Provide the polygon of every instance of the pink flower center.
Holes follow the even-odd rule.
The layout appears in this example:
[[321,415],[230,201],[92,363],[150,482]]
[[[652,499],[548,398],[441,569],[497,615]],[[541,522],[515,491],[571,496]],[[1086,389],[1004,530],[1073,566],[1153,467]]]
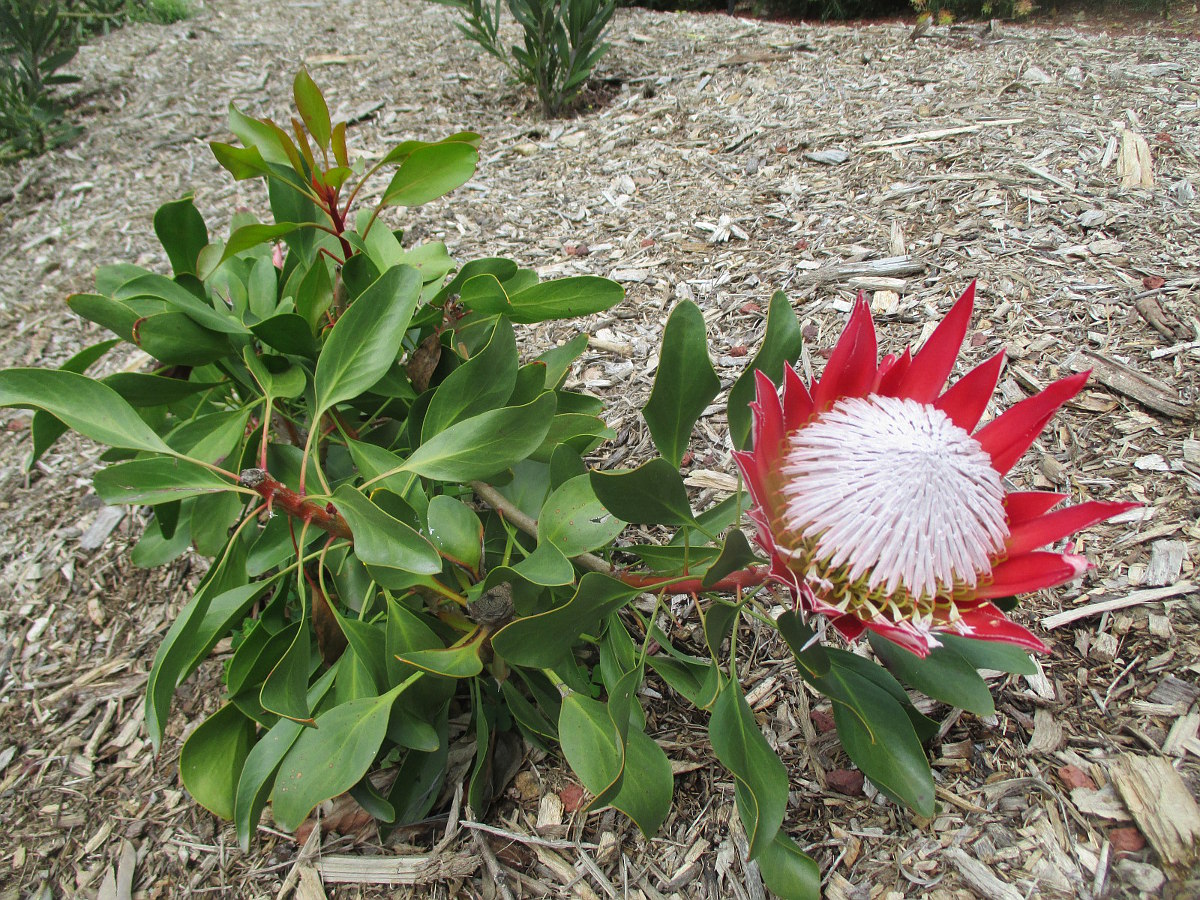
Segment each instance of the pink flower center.
[[818,419],[788,435],[783,462],[783,526],[810,546],[825,572],[838,571],[849,584],[864,579],[869,592],[889,598],[902,589],[914,602],[949,595],[959,586],[976,587],[979,575],[988,572],[1008,535],[1001,478],[978,441],[933,406],[911,400],[874,396],[842,399]]

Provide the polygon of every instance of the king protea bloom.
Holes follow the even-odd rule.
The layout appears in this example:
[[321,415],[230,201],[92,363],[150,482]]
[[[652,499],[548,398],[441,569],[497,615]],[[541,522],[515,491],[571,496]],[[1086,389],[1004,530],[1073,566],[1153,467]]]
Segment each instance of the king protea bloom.
[[938,632],[1013,644],[1045,652],[1042,641],[1004,615],[992,600],[1061,584],[1086,572],[1090,563],[1079,554],[1038,549],[1138,504],[1092,501],[1050,512],[1066,494],[1006,491],[1003,479],[1061,405],[1081,391],[1089,372],[1064,378],[977,428],[1003,368],[1003,350],[973,369],[943,391],[970,321],[974,296],[973,282],[917,354],[888,355],[878,362],[876,335],[869,308],[861,296],[820,378],[808,388],[791,367],[786,368],[781,398],[767,376],[757,371],[757,399],[753,405],[753,450],[734,454],[756,507],[749,514],[757,526],[759,543],[771,559],[771,575],[790,589],[801,609],[826,616],[848,640],[868,629],[922,656],[938,645]]

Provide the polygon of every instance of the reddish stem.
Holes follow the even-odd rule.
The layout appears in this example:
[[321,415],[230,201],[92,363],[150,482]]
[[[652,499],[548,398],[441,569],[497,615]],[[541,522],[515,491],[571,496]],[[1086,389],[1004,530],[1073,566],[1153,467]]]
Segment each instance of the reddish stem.
[[345,230],[345,217],[349,212],[348,207],[344,214],[339,208],[337,203],[338,197],[337,193],[331,190],[326,198],[326,211],[333,223],[334,230],[341,244],[344,259],[348,261],[353,254],[353,249],[343,234]]
[[331,504],[323,504],[304,497],[279,482],[262,469],[244,469],[240,475],[239,484],[254,490],[267,501],[268,508],[278,507],[291,517],[306,522],[336,537],[353,540],[353,535],[348,524]]
[[628,585],[654,593],[670,592],[679,594],[694,593],[725,592],[762,586],[770,576],[769,568],[765,566],[756,566],[735,572],[709,586],[703,586],[701,578],[694,578],[681,580],[667,576],[652,576],[629,572],[614,572],[613,576]]

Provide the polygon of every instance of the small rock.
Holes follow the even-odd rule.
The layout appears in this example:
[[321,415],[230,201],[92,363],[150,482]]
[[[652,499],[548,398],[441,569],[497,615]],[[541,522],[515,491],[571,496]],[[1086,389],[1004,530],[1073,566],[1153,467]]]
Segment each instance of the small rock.
[[571,149],[575,148],[581,145],[587,137],[584,132],[574,132],[560,137],[558,143],[562,146]]
[[528,142],[516,145],[515,145],[513,149],[519,156],[529,157],[537,153],[539,148],[536,144]]
[[831,713],[824,710],[814,710],[811,714],[811,718],[818,732],[824,734],[835,730],[836,726],[835,722]]
[[1170,190],[1177,203],[1184,206],[1190,205],[1195,199],[1196,195],[1196,191],[1192,184],[1186,179],[1182,179],[1171,186]]
[[1115,868],[1120,877],[1136,889],[1151,895],[1157,895],[1166,880],[1163,872],[1151,865],[1128,859],[1121,859],[1117,864]]
[[524,770],[515,775],[513,784],[519,795],[522,801],[531,801],[537,799],[541,793],[541,786],[539,781],[535,775],[531,772]]
[[1051,83],[1053,79],[1042,69],[1036,66],[1031,66],[1021,75],[1021,81],[1028,85],[1042,85]]
[[804,153],[804,158],[817,163],[828,165],[838,165],[844,163],[849,160],[850,155],[847,151],[836,149],[829,149]]

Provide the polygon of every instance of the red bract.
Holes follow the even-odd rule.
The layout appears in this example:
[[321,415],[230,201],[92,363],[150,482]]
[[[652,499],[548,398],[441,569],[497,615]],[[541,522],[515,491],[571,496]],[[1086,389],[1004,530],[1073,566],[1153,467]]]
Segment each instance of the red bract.
[[1082,574],[1090,563],[1075,553],[1037,550],[1079,530],[1120,513],[1138,504],[1094,501],[1050,512],[1066,495],[1042,492],[1006,492],[1002,479],[1062,405],[1083,387],[1089,372],[1061,379],[977,429],[1001,372],[1003,351],[976,367],[943,392],[972,315],[973,282],[919,351],[877,358],[876,334],[868,307],[861,295],[822,375],[810,388],[788,367],[781,397],[768,377],[758,371],[752,450],[734,455],[752,495],[759,543],[771,558],[771,575],[789,587],[802,609],[826,615],[844,636],[854,640],[867,628],[924,657],[941,632],[1015,644],[1032,650],[1045,651],[1041,640],[1005,616],[991,600],[1061,584]]

